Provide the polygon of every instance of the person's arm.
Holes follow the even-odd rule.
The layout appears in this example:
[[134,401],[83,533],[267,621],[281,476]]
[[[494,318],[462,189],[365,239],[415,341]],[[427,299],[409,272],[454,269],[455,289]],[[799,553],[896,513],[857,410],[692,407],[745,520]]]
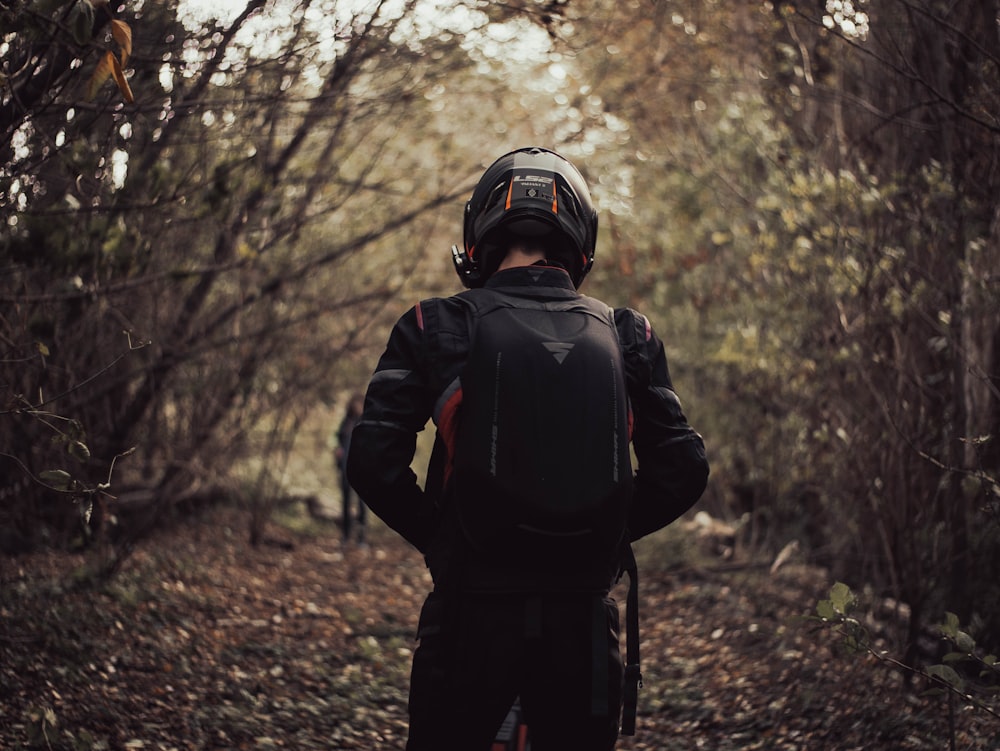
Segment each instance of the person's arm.
[[671,523],[695,504],[705,489],[709,473],[709,467],[702,438],[688,423],[671,382],[663,344],[644,317],[632,311],[616,311],[625,351],[633,413],[633,443],[638,464],[634,482],[633,506],[630,516],[629,530],[631,539],[636,540]]
[[353,431],[347,467],[349,481],[359,496],[384,522],[423,553],[434,535],[437,520],[434,505],[425,495],[410,467],[415,451],[417,433],[423,429],[432,412],[434,396],[429,388],[425,345],[417,311],[414,307],[397,322],[368,387],[363,413]]

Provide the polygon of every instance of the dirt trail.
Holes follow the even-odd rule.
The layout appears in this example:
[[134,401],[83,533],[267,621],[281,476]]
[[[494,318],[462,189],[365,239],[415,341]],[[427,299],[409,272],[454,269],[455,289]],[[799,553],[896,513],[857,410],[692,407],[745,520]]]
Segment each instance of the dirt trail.
[[[73,591],[70,586],[83,559],[52,554],[2,561],[0,602],[0,749],[42,748],[63,749],[403,749],[407,682],[416,616],[429,580],[419,555],[386,530],[376,530],[370,548],[342,548],[333,525],[325,535],[280,534],[291,546],[248,547],[240,516],[220,510],[201,522],[172,530],[140,549],[115,581],[100,591]],[[800,621],[829,584],[816,572],[790,566],[773,578],[761,570],[642,574],[643,675],[638,736],[620,741],[619,749],[693,750],[778,749],[948,749],[948,715],[941,698],[914,697],[903,691],[896,676],[862,658],[834,655],[831,637]],[[957,749],[1000,749],[996,728],[975,713],[960,711],[957,718]]]

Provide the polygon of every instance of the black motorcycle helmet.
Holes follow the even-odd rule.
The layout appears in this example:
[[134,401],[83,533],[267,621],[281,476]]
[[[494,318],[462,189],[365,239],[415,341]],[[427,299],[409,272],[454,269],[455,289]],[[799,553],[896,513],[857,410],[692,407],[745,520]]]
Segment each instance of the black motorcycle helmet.
[[593,264],[598,220],[586,182],[578,170],[561,155],[543,148],[531,147],[513,151],[500,157],[486,170],[466,205],[464,221],[464,253],[453,247],[453,259],[457,273],[467,288],[481,287],[503,259],[498,250],[505,250],[512,238],[539,240],[553,256],[550,260],[558,261],[566,267],[576,287],[580,285]]

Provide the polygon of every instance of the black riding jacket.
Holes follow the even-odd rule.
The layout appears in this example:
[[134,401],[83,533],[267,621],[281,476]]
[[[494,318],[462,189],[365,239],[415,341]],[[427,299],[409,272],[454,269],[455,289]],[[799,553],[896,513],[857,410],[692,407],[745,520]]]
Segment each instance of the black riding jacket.
[[[353,433],[347,471],[352,486],[378,516],[425,555],[441,532],[443,521],[444,479],[447,475],[447,441],[453,434],[458,377],[466,361],[470,343],[470,307],[466,299],[480,291],[470,290],[452,296],[421,301],[397,321],[368,388],[363,413]],[[633,417],[633,445],[637,462],[628,534],[633,541],[672,522],[696,502],[706,486],[709,470],[702,438],[687,422],[670,380],[663,344],[653,332],[647,319],[632,309],[615,309],[614,316],[624,357],[626,379]],[[567,272],[558,267],[536,265],[502,270],[487,280],[486,287],[511,296],[544,300],[565,300],[578,295]],[[417,434],[433,418],[438,434],[423,489],[410,467],[415,451]]]

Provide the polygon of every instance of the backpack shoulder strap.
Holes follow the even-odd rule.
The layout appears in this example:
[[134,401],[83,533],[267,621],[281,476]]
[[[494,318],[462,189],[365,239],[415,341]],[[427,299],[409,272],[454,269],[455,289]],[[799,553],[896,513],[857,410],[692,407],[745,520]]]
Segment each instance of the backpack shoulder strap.
[[639,393],[650,380],[652,367],[648,343],[651,336],[651,328],[646,317],[631,308],[619,308],[614,310],[614,319],[625,364],[626,379],[630,394]]
[[621,729],[622,735],[635,736],[638,698],[638,690],[642,685],[639,646],[639,601],[637,564],[631,544],[626,543],[623,553],[623,572],[629,575],[629,584],[626,603],[626,659],[624,689],[622,725]]

